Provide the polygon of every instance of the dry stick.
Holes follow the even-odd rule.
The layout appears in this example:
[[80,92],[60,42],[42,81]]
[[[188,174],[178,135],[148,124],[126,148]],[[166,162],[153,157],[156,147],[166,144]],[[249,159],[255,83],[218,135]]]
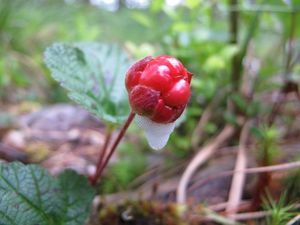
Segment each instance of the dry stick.
[[188,165],[181,178],[177,189],[177,202],[180,203],[184,204],[186,201],[186,192],[189,181],[192,176],[199,166],[203,164],[217,149],[223,143],[229,138],[233,135],[235,128],[231,125],[226,125],[217,137],[213,138],[209,143],[201,149],[200,149],[196,155]]
[[[228,202],[222,202],[220,203],[219,203],[212,205],[207,206],[207,208],[213,211],[224,211],[228,204]],[[250,202],[250,200],[242,200],[238,206],[239,209],[247,208],[249,206]]]
[[244,170],[239,170],[235,171],[231,170],[232,171],[226,171],[210,177],[204,179],[196,184],[195,183],[191,189],[192,189],[196,187],[199,188],[199,186],[203,185],[211,180],[215,179],[232,175],[236,173],[244,173],[248,174],[257,173],[271,172],[276,171],[287,170],[295,168],[300,167],[300,161],[294,161],[296,162],[285,163],[276,165],[260,167],[249,168]]
[[[238,220],[247,220],[258,219],[263,218],[272,214],[272,212],[270,211],[258,211],[254,212],[242,213],[232,215],[231,218],[231,219]],[[288,223],[285,225],[291,225],[296,223],[299,219],[300,221],[300,214],[295,217]],[[300,204],[296,204],[295,207],[295,209],[298,209],[300,206]]]
[[255,212],[243,213],[231,215],[231,219],[238,220],[247,220],[263,218],[272,214],[272,212],[268,211],[257,211],[259,212]]
[[127,119],[125,123],[121,129],[111,148],[105,160],[102,164],[96,176],[96,180],[98,180],[101,176],[103,172],[103,171],[107,165],[109,161],[109,160],[113,154],[115,152],[116,148],[124,135],[129,126],[133,120],[135,116],[135,114],[134,112],[130,112],[130,114]]
[[[249,173],[247,174],[253,173],[257,173],[270,172],[282,170],[287,170],[295,168],[300,167],[300,161],[297,161],[293,162],[280,164],[269,166],[261,167],[251,168],[245,169],[245,173]],[[241,171],[236,171],[237,172],[243,172]],[[235,173],[235,171],[234,171],[231,172]]]
[[[232,179],[231,187],[229,193],[229,197],[227,205],[225,211],[229,214],[233,214],[237,213],[239,204],[241,200],[246,174],[241,172],[239,173],[235,173]],[[234,171],[244,171],[247,166],[247,161],[246,148],[247,140],[249,136],[249,131],[250,121],[246,122],[241,132],[240,141],[235,167]]]
[[92,185],[94,186],[96,184],[99,173],[103,162],[106,155],[108,145],[110,141],[112,132],[112,128],[110,127],[108,127],[106,128],[105,141],[103,145],[100,153],[99,156],[96,167],[96,171],[94,175],[90,180],[91,184]]
[[[258,68],[252,68],[252,62],[254,59],[253,44],[249,41],[246,53],[244,71],[242,78],[242,83],[241,83],[239,92],[243,96],[249,100],[253,98],[254,86],[255,81],[258,74]],[[243,190],[244,186],[245,179],[246,173],[235,173],[232,179],[231,187],[229,191],[229,198],[226,207],[225,212],[229,214],[234,214],[238,212]],[[246,148],[247,140],[249,136],[249,127],[251,122],[249,121],[244,124],[244,125],[241,131],[239,145],[235,167],[234,171],[242,170],[246,169],[247,165],[247,161]]]
[[286,225],[291,225],[296,224],[297,221],[300,221],[300,214],[297,215],[289,221]]
[[[248,97],[249,100],[253,98],[254,86],[255,81],[258,74],[258,68],[252,68],[251,70],[252,65],[252,61],[254,60],[253,44],[249,40],[249,42],[245,59],[245,66],[244,73],[242,77],[242,82],[240,88],[240,92],[244,97]],[[234,214],[238,212],[244,186],[245,179],[246,173],[235,173],[233,176],[231,186],[229,193],[229,198],[226,207],[225,212],[229,214]],[[235,167],[234,171],[243,171],[247,166],[247,162],[246,147],[248,136],[249,138],[250,120],[244,124],[244,125],[241,131],[239,145]]]

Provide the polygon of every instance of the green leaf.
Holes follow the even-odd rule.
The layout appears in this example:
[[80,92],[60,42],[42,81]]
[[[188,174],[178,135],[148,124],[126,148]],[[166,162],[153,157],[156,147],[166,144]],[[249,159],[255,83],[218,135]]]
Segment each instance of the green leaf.
[[177,22],[173,24],[172,29],[173,32],[187,32],[192,30],[193,28],[194,27],[190,24],[185,22]]
[[224,114],[224,118],[226,121],[226,122],[236,126],[238,125],[237,119],[236,115],[228,111],[227,110]]
[[161,11],[165,3],[164,0],[153,0],[151,3],[151,7],[150,7],[152,12],[157,12]]
[[9,164],[1,163],[0,168],[0,225],[31,225],[35,224],[44,225],[82,225],[88,215],[90,204],[94,195],[94,190],[88,184],[86,179],[82,176],[76,174],[75,172],[67,171],[61,174],[57,179],[50,176],[48,172],[36,165],[30,165],[26,166],[20,163],[13,163]]
[[224,70],[226,67],[226,63],[224,59],[219,55],[215,54],[209,56],[205,62],[203,66],[207,71],[212,73],[215,72],[222,70]]
[[187,7],[191,8],[189,9],[194,9],[199,6],[202,2],[201,0],[186,0],[185,5],[186,3]]
[[96,116],[107,122],[114,123],[121,123],[125,120],[129,113],[129,106],[124,82],[126,72],[130,65],[129,59],[127,55],[122,49],[115,45],[109,45],[97,43],[86,43],[68,44],[56,43],[45,50],[45,63],[51,71],[53,78],[59,82],[62,86],[68,90],[70,98]]
[[79,225],[83,224],[90,210],[90,204],[94,196],[94,191],[89,185],[87,181],[83,176],[79,175],[73,171],[69,170],[59,175],[58,180],[59,186],[62,191],[61,196],[61,210],[59,222],[64,225]]
[[137,12],[133,12],[131,16],[134,20],[140,24],[145,27],[150,28],[154,26],[153,22],[153,18],[149,17],[146,15],[142,13]]

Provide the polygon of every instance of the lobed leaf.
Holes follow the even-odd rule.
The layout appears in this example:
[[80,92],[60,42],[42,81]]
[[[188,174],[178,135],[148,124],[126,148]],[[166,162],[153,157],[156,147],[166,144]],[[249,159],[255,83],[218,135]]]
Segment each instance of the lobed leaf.
[[59,187],[64,190],[61,193],[61,206],[60,220],[61,224],[66,225],[79,225],[83,224],[90,210],[90,204],[94,196],[94,191],[89,185],[86,179],[79,175],[73,171],[69,170],[70,171],[66,171],[59,175],[58,179]]
[[126,72],[130,65],[129,59],[127,55],[122,49],[115,45],[111,45],[96,43],[86,43],[68,44],[56,43],[45,50],[45,62],[52,74],[53,78],[59,82],[63,87],[67,89],[71,99],[85,108],[95,116],[111,123],[120,123],[124,121],[128,115],[130,110],[127,98],[127,94],[124,83]]
[[30,165],[26,166],[20,163],[14,163],[8,164],[0,163],[0,225],[76,225],[82,225],[86,219],[90,208],[90,204],[94,195],[94,190],[88,184],[85,178],[71,171],[67,171],[63,173],[57,178],[51,177],[47,171],[36,165]]

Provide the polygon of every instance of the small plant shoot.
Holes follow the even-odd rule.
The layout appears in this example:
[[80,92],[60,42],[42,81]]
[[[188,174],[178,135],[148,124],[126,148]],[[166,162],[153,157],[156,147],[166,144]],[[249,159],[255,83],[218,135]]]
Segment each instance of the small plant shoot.
[[[150,56],[138,61],[129,68],[129,59],[125,51],[118,47],[113,45],[106,45],[98,43],[78,43],[76,44],[55,44],[48,48],[45,53],[45,61],[52,73],[53,78],[58,81],[61,85],[67,89],[70,98],[85,108],[106,124],[108,131],[107,137],[101,153],[98,160],[96,171],[94,176],[89,179],[94,186],[101,176],[110,159],[134,118],[137,113],[137,123],[144,131],[146,137],[151,148],[156,149],[162,149],[166,144],[175,126],[175,122],[182,114],[187,104],[190,97],[190,83],[193,75],[184,67],[180,61],[173,57],[164,55],[154,58]],[[110,138],[111,130],[115,128],[120,122],[124,121],[126,116],[128,116],[116,139],[112,141],[112,146],[108,149]],[[126,88],[128,93],[128,99],[126,93]],[[129,104],[131,109],[129,114]]]

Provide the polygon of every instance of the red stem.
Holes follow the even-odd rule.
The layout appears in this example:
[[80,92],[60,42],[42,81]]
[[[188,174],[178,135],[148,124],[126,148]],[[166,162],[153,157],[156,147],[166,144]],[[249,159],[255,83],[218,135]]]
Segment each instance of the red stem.
[[125,123],[121,129],[110,150],[108,154],[103,163],[101,163],[101,167],[96,172],[95,177],[94,175],[95,185],[101,176],[111,157],[115,151],[119,143],[123,137],[126,131],[133,120],[135,116],[135,113],[131,111]]
[[90,182],[93,187],[96,183],[98,175],[97,175],[99,172],[101,168],[103,162],[106,155],[108,145],[110,141],[112,132],[112,128],[110,126],[106,128],[106,132],[104,145],[103,145],[97,161],[96,171],[94,175],[90,178]]

